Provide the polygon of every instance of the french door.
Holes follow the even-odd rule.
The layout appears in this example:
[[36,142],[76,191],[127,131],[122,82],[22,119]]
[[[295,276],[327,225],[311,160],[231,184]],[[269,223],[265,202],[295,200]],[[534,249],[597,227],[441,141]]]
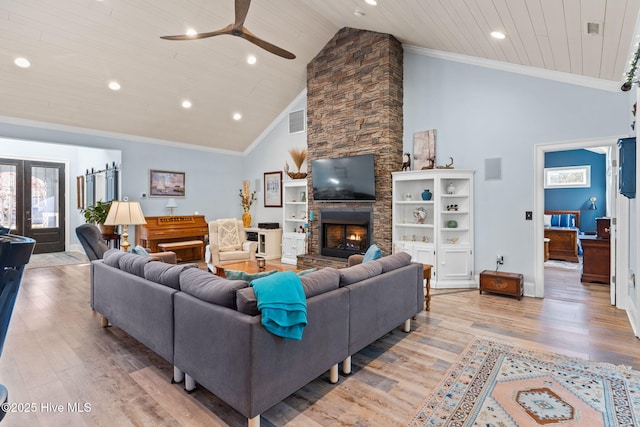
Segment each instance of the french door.
[[60,163],[0,158],[0,226],[9,228],[11,233],[33,238],[36,242],[34,253],[61,252],[65,250],[65,212],[64,208],[65,192],[65,165]]

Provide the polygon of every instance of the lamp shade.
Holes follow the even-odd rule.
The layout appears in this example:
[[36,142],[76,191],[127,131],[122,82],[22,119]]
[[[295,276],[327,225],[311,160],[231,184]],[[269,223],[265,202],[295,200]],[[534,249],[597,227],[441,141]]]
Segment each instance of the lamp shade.
[[113,201],[104,224],[107,225],[133,225],[146,224],[145,218],[140,206],[139,202],[119,201]]
[[176,208],[178,207],[176,199],[172,198],[169,198],[165,206],[165,208]]

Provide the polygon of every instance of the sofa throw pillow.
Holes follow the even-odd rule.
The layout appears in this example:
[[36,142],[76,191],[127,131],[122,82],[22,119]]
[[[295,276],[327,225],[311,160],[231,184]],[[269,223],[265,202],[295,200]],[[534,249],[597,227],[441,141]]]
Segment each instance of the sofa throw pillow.
[[315,268],[311,268],[309,269],[308,269],[297,272],[298,276],[303,276],[310,273],[317,271],[317,269]]
[[233,219],[222,219],[217,221],[218,229],[218,245],[219,251],[226,251],[241,250],[241,244],[240,237],[238,233],[238,229],[237,220]]
[[149,252],[143,247],[140,245],[136,245],[135,247],[130,250],[130,252],[135,254],[137,255],[146,256],[150,256]]
[[238,280],[229,280],[212,274],[206,271],[197,269],[187,269],[180,274],[180,290],[202,300],[215,304],[227,307],[232,309],[236,309],[236,294],[238,290],[248,287],[247,282]]
[[379,247],[375,244],[374,244],[369,247],[364,256],[362,263],[366,263],[366,262],[378,259],[382,257],[382,253]]
[[243,280],[250,283],[254,280],[259,278],[268,276],[277,272],[277,270],[266,271],[262,272],[254,273],[248,273],[244,271],[225,269],[225,277],[230,280]]
[[551,227],[551,219],[552,215],[546,215],[545,213],[544,218],[544,227]]

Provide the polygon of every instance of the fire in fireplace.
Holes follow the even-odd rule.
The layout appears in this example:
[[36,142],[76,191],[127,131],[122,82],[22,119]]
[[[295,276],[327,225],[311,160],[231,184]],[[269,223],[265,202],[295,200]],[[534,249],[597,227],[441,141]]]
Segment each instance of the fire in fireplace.
[[373,229],[372,210],[368,209],[361,210],[351,209],[344,210],[320,210],[321,255],[346,258],[353,254],[364,254],[370,245],[373,237]]

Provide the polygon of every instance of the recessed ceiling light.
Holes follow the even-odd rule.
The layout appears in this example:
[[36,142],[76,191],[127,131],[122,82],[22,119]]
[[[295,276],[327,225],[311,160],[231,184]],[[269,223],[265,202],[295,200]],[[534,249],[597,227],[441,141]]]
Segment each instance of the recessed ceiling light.
[[366,3],[370,5],[375,6],[377,5],[377,1],[375,0],[365,0]]
[[30,61],[27,59],[23,57],[19,57],[14,60],[14,64],[19,67],[22,68],[29,68],[31,65]]
[[233,115],[233,119],[237,121],[241,120],[242,116],[240,113],[234,113]]
[[359,16],[365,16],[365,13],[360,10],[356,9],[354,12],[354,15]]
[[121,85],[118,82],[114,81],[110,81],[108,85],[109,88],[114,91],[117,91],[121,89]]
[[183,100],[181,105],[182,105],[183,108],[187,109],[191,108],[192,104],[189,100]]
[[492,33],[491,31],[491,36],[497,39],[505,39],[505,37],[506,37],[504,33],[497,31],[493,31]]
[[256,64],[257,60],[257,58],[253,55],[248,55],[247,58],[247,63],[251,65]]
[[188,28],[186,32],[186,35],[189,36],[194,36],[198,33],[197,32],[196,30],[192,28]]

